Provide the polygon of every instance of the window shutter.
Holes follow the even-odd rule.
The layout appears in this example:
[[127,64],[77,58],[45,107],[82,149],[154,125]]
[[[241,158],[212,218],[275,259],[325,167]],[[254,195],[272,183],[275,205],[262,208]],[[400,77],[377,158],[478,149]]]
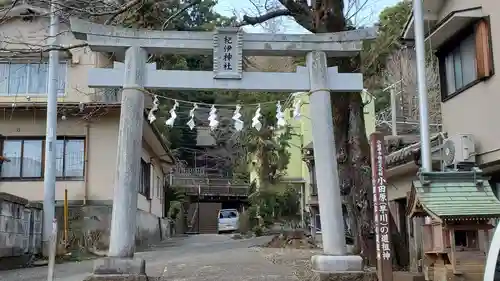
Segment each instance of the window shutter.
[[486,78],[491,76],[493,72],[492,62],[492,54],[490,40],[489,24],[487,20],[483,19],[476,25],[476,36],[475,40],[476,46],[476,63],[478,79]]

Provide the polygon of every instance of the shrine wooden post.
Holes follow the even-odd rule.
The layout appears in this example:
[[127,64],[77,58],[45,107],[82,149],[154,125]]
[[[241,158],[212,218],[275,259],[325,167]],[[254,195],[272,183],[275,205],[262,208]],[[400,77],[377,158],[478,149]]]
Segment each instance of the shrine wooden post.
[[[362,48],[362,40],[375,38],[376,30],[370,29],[324,34],[248,34],[237,28],[222,28],[214,32],[189,32],[138,30],[95,24],[77,19],[71,19],[71,28],[75,38],[85,40],[93,51],[114,53],[117,58],[125,60],[125,65],[118,63],[111,69],[98,68],[89,70],[88,87],[97,88],[123,88],[118,149],[123,152],[118,158],[111,231],[109,261],[103,262],[100,272],[111,272],[118,267],[131,269],[137,268],[141,275],[144,271],[144,261],[135,261],[136,267],[124,265],[131,263],[134,252],[134,238],[136,226],[135,215],[137,196],[139,148],[138,142],[142,137],[141,118],[144,108],[142,94],[143,89],[210,90],[285,92],[311,91],[311,105],[314,109],[312,114],[314,151],[320,152],[316,155],[319,202],[321,212],[330,216],[321,216],[324,250],[325,254],[313,257],[313,267],[322,272],[357,271],[363,269],[360,256],[347,256],[339,187],[331,111],[330,92],[360,92],[363,87],[362,75],[358,73],[339,73],[337,67],[326,67],[326,57],[342,57],[358,55]],[[214,56],[214,71],[192,71],[158,70],[154,64],[146,64],[146,54],[193,54]],[[243,56],[307,56],[307,67],[298,67],[295,73],[243,72]]]
[[380,132],[375,132],[370,136],[371,156],[372,183],[373,187],[374,219],[376,239],[376,248],[377,268],[378,280],[385,281],[393,281],[392,263],[391,242],[390,221],[391,218],[387,195],[387,184],[385,174],[385,150],[384,137]]

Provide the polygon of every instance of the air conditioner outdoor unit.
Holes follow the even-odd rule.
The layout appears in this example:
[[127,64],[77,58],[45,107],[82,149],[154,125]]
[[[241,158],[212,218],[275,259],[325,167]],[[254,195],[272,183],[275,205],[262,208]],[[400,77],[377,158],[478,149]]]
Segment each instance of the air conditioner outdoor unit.
[[472,166],[476,163],[476,159],[475,142],[472,134],[456,134],[444,140],[442,147],[442,157],[444,166],[457,168],[460,166]]

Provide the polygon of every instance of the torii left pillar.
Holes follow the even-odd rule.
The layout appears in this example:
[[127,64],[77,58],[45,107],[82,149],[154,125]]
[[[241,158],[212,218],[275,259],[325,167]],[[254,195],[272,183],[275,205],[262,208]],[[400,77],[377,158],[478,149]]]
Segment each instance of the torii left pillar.
[[117,153],[117,169],[115,180],[109,251],[107,258],[96,262],[94,266],[94,274],[106,276],[113,275],[130,275],[137,276],[138,280],[146,280],[145,263],[143,259],[134,258],[135,246],[136,218],[138,194],[137,189],[139,185],[140,163],[142,144],[144,104],[144,94],[141,90],[144,84],[146,72],[146,67],[148,52],[142,48],[134,46],[127,49],[125,55],[125,76],[122,94]]

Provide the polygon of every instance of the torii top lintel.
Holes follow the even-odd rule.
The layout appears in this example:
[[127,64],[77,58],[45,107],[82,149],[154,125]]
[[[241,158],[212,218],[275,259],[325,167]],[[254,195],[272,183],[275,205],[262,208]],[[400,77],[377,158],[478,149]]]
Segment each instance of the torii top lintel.
[[[97,24],[75,18],[71,18],[71,29],[77,39],[86,40],[92,50],[99,52],[110,52],[119,53],[131,46],[139,46],[146,49],[150,54],[190,54],[211,55],[214,47],[214,32],[172,31],[165,31],[143,30]],[[357,55],[362,49],[362,40],[373,39],[377,34],[377,28],[369,28],[357,30],[333,33],[313,34],[266,34],[242,33],[242,50],[244,56],[303,56],[310,51],[323,51],[330,57],[345,57]]]

